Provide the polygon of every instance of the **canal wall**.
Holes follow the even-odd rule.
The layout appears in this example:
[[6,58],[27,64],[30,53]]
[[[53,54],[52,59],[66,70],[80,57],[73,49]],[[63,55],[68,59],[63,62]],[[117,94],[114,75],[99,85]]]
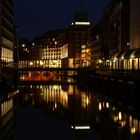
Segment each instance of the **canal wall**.
[[140,99],[140,92],[139,94],[140,86],[140,74],[138,73],[124,73],[120,71],[104,72],[105,71],[100,72],[96,71],[79,71],[77,74],[77,82],[81,88],[86,86],[89,88],[94,89],[100,93],[115,99],[116,100],[120,101],[126,104],[128,104],[135,107],[135,108],[138,107]]

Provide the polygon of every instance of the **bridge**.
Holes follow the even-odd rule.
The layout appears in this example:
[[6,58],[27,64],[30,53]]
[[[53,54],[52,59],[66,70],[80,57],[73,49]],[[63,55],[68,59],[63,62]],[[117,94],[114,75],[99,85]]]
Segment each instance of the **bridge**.
[[44,67],[46,68],[42,67],[24,67],[22,68],[18,68],[19,71],[76,71],[74,72],[81,71],[88,71],[93,70],[95,69],[85,67],[84,69],[84,67],[82,68],[83,67],[73,68],[66,67],[58,68],[50,68],[46,67],[48,68]]
[[46,84],[51,85],[56,85],[54,84],[59,85],[76,85],[77,82],[73,81],[74,82],[62,81],[51,81],[47,80],[49,81],[45,80],[47,81],[43,80],[45,81],[19,81],[18,84],[21,85],[48,85]]

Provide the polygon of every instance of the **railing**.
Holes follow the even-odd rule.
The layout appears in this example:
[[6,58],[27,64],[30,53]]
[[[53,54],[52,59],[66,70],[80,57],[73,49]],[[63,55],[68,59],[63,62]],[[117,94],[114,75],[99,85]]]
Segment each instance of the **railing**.
[[1,62],[2,69],[3,68],[18,68],[18,65],[16,63],[10,62]]

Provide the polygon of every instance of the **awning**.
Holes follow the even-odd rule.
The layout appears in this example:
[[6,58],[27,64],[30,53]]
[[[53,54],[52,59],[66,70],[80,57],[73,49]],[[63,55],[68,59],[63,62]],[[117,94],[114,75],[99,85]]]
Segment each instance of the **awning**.
[[140,58],[140,48],[137,48],[134,54],[135,58]]
[[122,51],[124,52],[118,52],[110,58],[114,60],[117,59],[115,60],[120,59],[121,59],[126,52]]
[[112,60],[123,59],[128,59],[133,58],[131,59],[136,58],[140,58],[140,48],[135,48],[137,49],[132,49],[128,51],[124,52],[121,52],[117,53],[111,57]]
[[132,54],[136,53],[135,52],[135,49],[132,49],[128,51],[124,54],[123,59],[127,59],[131,58]]

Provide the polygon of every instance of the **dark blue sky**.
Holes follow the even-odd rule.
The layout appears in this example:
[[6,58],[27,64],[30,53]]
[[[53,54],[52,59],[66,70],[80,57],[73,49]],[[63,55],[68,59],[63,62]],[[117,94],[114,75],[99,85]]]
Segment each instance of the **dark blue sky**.
[[[19,29],[19,33],[20,37],[25,38],[31,39],[36,36],[39,36],[46,31],[49,30],[64,28],[69,26],[73,20],[74,14],[76,11],[80,9],[81,3],[80,5],[80,0],[14,0],[14,6],[15,22],[17,26],[18,24]],[[101,16],[103,8],[108,4],[110,0],[84,0],[85,2],[84,6],[87,11],[88,11],[90,19],[93,22],[97,22]]]

